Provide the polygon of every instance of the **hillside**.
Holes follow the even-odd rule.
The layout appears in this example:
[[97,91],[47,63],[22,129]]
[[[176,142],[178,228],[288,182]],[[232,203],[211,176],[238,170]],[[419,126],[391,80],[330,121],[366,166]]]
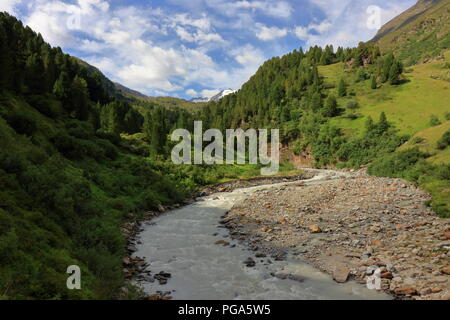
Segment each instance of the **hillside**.
[[147,96],[135,90],[129,88],[119,83],[114,83],[115,88],[126,96],[130,96],[130,98],[139,99],[143,98],[147,98]]
[[443,51],[450,49],[450,41],[447,36],[450,32],[450,0],[419,0],[417,4],[389,22],[381,28],[372,41],[376,42],[384,52],[391,50],[403,60],[407,66],[439,57]]
[[[112,83],[96,69],[62,52],[61,48],[52,48],[38,35],[15,18],[5,13],[0,14],[0,131],[0,299],[111,299],[137,297],[135,288],[129,285],[122,271],[122,259],[127,254],[125,240],[121,228],[124,223],[136,221],[143,212],[183,200],[201,185],[214,182],[227,176],[214,169],[199,170],[190,166],[176,167],[171,162],[157,157],[147,158],[149,148],[146,142],[139,139],[140,145],[135,145],[132,137],[142,131],[146,119],[146,128],[151,129],[152,119],[145,118],[137,112],[111,87]],[[83,277],[83,291],[71,291],[66,288],[66,270],[69,265],[81,266]],[[170,119],[163,119],[157,123],[170,129]],[[172,113],[175,122],[180,114]]]

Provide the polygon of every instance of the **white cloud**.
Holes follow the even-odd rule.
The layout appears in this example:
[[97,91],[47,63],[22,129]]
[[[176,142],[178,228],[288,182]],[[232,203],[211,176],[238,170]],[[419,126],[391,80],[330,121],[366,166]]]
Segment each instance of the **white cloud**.
[[259,29],[258,30],[256,35],[258,39],[265,41],[273,40],[279,38],[284,37],[288,34],[288,30],[284,28],[272,27],[268,27],[262,24],[258,24],[255,26]]
[[308,46],[318,45],[323,46],[330,44],[337,46],[351,47],[357,45],[361,41],[369,41],[378,31],[368,28],[367,22],[371,15],[366,10],[371,6],[379,6],[381,10],[381,24],[385,23],[414,4],[417,0],[403,0],[396,3],[386,0],[308,0],[322,10],[326,17],[322,21],[318,22],[312,23],[306,27],[297,26],[292,32],[300,39],[306,42]]
[[203,15],[202,18],[196,19],[190,17],[185,13],[181,14],[174,15],[173,22],[177,24],[190,26],[195,27],[205,32],[211,30],[211,23],[209,19],[206,15]]
[[17,14],[16,13],[15,6],[21,2],[21,0],[1,0],[0,3],[0,12],[5,11],[13,15]]
[[294,28],[293,33],[301,40],[307,40],[309,37],[309,28],[307,27],[298,26]]
[[209,42],[224,42],[224,40],[219,34],[215,33],[206,33],[201,30],[198,30],[191,33],[191,32],[180,26],[176,26],[176,33],[180,38],[181,39],[186,42],[197,43],[201,45],[202,45]]
[[[160,42],[156,44],[151,41],[147,34],[165,35],[172,30],[185,41],[201,45],[212,42],[225,44],[221,36],[213,31],[212,25],[205,16],[199,19],[194,19],[185,14],[175,16],[165,15],[158,10],[143,10],[130,6],[111,9],[107,2],[99,0],[80,0],[75,4],[67,4],[58,0],[48,1],[42,0],[29,4],[29,15],[24,19],[26,24],[35,30],[42,33],[45,39],[55,46],[62,46],[66,49],[72,49],[83,52],[86,61],[102,70],[113,80],[149,94],[176,92],[193,83],[205,83],[209,86],[223,87],[232,83],[233,87],[241,84],[244,80],[236,78],[242,73],[234,69],[230,71],[221,69],[205,51],[205,46],[194,48],[187,48],[175,42]],[[79,23],[79,29],[73,31],[67,22],[75,14]]]
[[192,97],[196,97],[198,96],[198,92],[195,90],[193,89],[189,89],[185,91],[186,94]]
[[250,45],[246,45],[246,46],[235,49],[230,52],[231,54],[238,63],[244,66],[258,66],[262,64],[264,62],[265,58],[261,50],[257,49]]
[[220,90],[215,89],[211,90],[207,89],[205,89],[201,91],[201,96],[203,97],[210,98],[218,94],[219,92],[220,94]]
[[291,6],[288,2],[282,1],[250,1],[242,0],[244,1],[231,2],[227,2],[228,5],[233,11],[237,9],[248,9],[258,11],[263,14],[270,16],[281,18],[287,18],[291,16],[293,10]]

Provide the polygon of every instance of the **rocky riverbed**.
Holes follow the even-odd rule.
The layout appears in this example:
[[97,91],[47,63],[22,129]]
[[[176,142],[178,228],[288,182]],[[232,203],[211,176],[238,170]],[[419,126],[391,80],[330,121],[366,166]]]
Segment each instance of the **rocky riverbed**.
[[[140,216],[133,213],[128,214],[127,220],[122,227],[122,232],[126,239],[126,250],[128,254],[122,261],[123,267],[123,273],[126,279],[141,282],[153,282],[157,281],[161,284],[166,284],[172,275],[163,271],[157,274],[153,274],[149,269],[149,263],[142,257],[136,255],[137,247],[143,244],[139,236],[146,227],[153,225],[152,220],[167,212],[173,211],[188,205],[192,205],[203,197],[211,195],[216,193],[231,192],[237,189],[248,188],[261,185],[270,185],[280,183],[284,183],[312,178],[317,173],[309,171],[301,171],[293,176],[265,177],[258,177],[245,180],[235,180],[226,182],[212,186],[206,187],[198,191],[190,198],[181,203],[168,206],[158,206],[157,210],[146,212]],[[170,291],[162,291],[145,299],[165,300],[170,298]],[[129,290],[124,287],[119,295],[119,298],[127,296]]]
[[235,204],[231,211],[225,216],[222,222],[230,231],[232,238],[244,242],[260,255],[267,255],[276,260],[283,260],[289,252],[300,256],[316,267],[332,275],[335,281],[343,283],[352,280],[365,284],[368,278],[376,270],[381,271],[381,289],[400,299],[450,299],[450,219],[440,219],[423,203],[430,199],[428,194],[408,182],[398,179],[370,177],[360,170],[359,172],[336,173],[319,180],[306,183],[300,181],[258,192]]

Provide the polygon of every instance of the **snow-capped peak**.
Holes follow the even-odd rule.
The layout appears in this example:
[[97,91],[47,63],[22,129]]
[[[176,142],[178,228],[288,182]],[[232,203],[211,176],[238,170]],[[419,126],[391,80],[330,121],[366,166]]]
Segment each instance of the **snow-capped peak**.
[[191,99],[190,101],[196,103],[202,103],[214,101],[217,102],[226,96],[234,93],[237,92],[236,90],[228,89],[220,91],[218,94],[217,94],[211,97],[212,98],[203,97],[199,97]]

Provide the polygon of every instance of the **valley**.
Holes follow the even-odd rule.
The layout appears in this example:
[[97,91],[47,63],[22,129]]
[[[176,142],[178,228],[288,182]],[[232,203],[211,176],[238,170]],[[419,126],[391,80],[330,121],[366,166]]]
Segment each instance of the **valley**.
[[[239,90],[224,90],[207,101],[197,103],[173,96],[151,97],[106,78],[100,69],[49,44],[43,36],[9,13],[0,11],[0,300],[115,300],[156,299],[384,299],[449,300],[450,141],[450,0],[421,0],[411,9],[386,24],[372,41],[361,42],[354,47],[302,45],[290,52],[266,60]],[[172,161],[171,154],[177,144],[169,138],[178,129],[194,135],[196,121],[203,123],[203,130],[279,130],[282,156],[278,175],[262,178],[264,164],[182,164]],[[69,265],[79,266],[83,275],[83,290],[69,290],[66,285],[66,271]],[[367,280],[380,271],[382,289],[373,291],[366,289]],[[196,153],[188,145],[184,154]],[[274,142],[271,156],[278,155]],[[250,152],[244,152],[244,159],[250,158]],[[198,142],[204,148],[208,140]]]

